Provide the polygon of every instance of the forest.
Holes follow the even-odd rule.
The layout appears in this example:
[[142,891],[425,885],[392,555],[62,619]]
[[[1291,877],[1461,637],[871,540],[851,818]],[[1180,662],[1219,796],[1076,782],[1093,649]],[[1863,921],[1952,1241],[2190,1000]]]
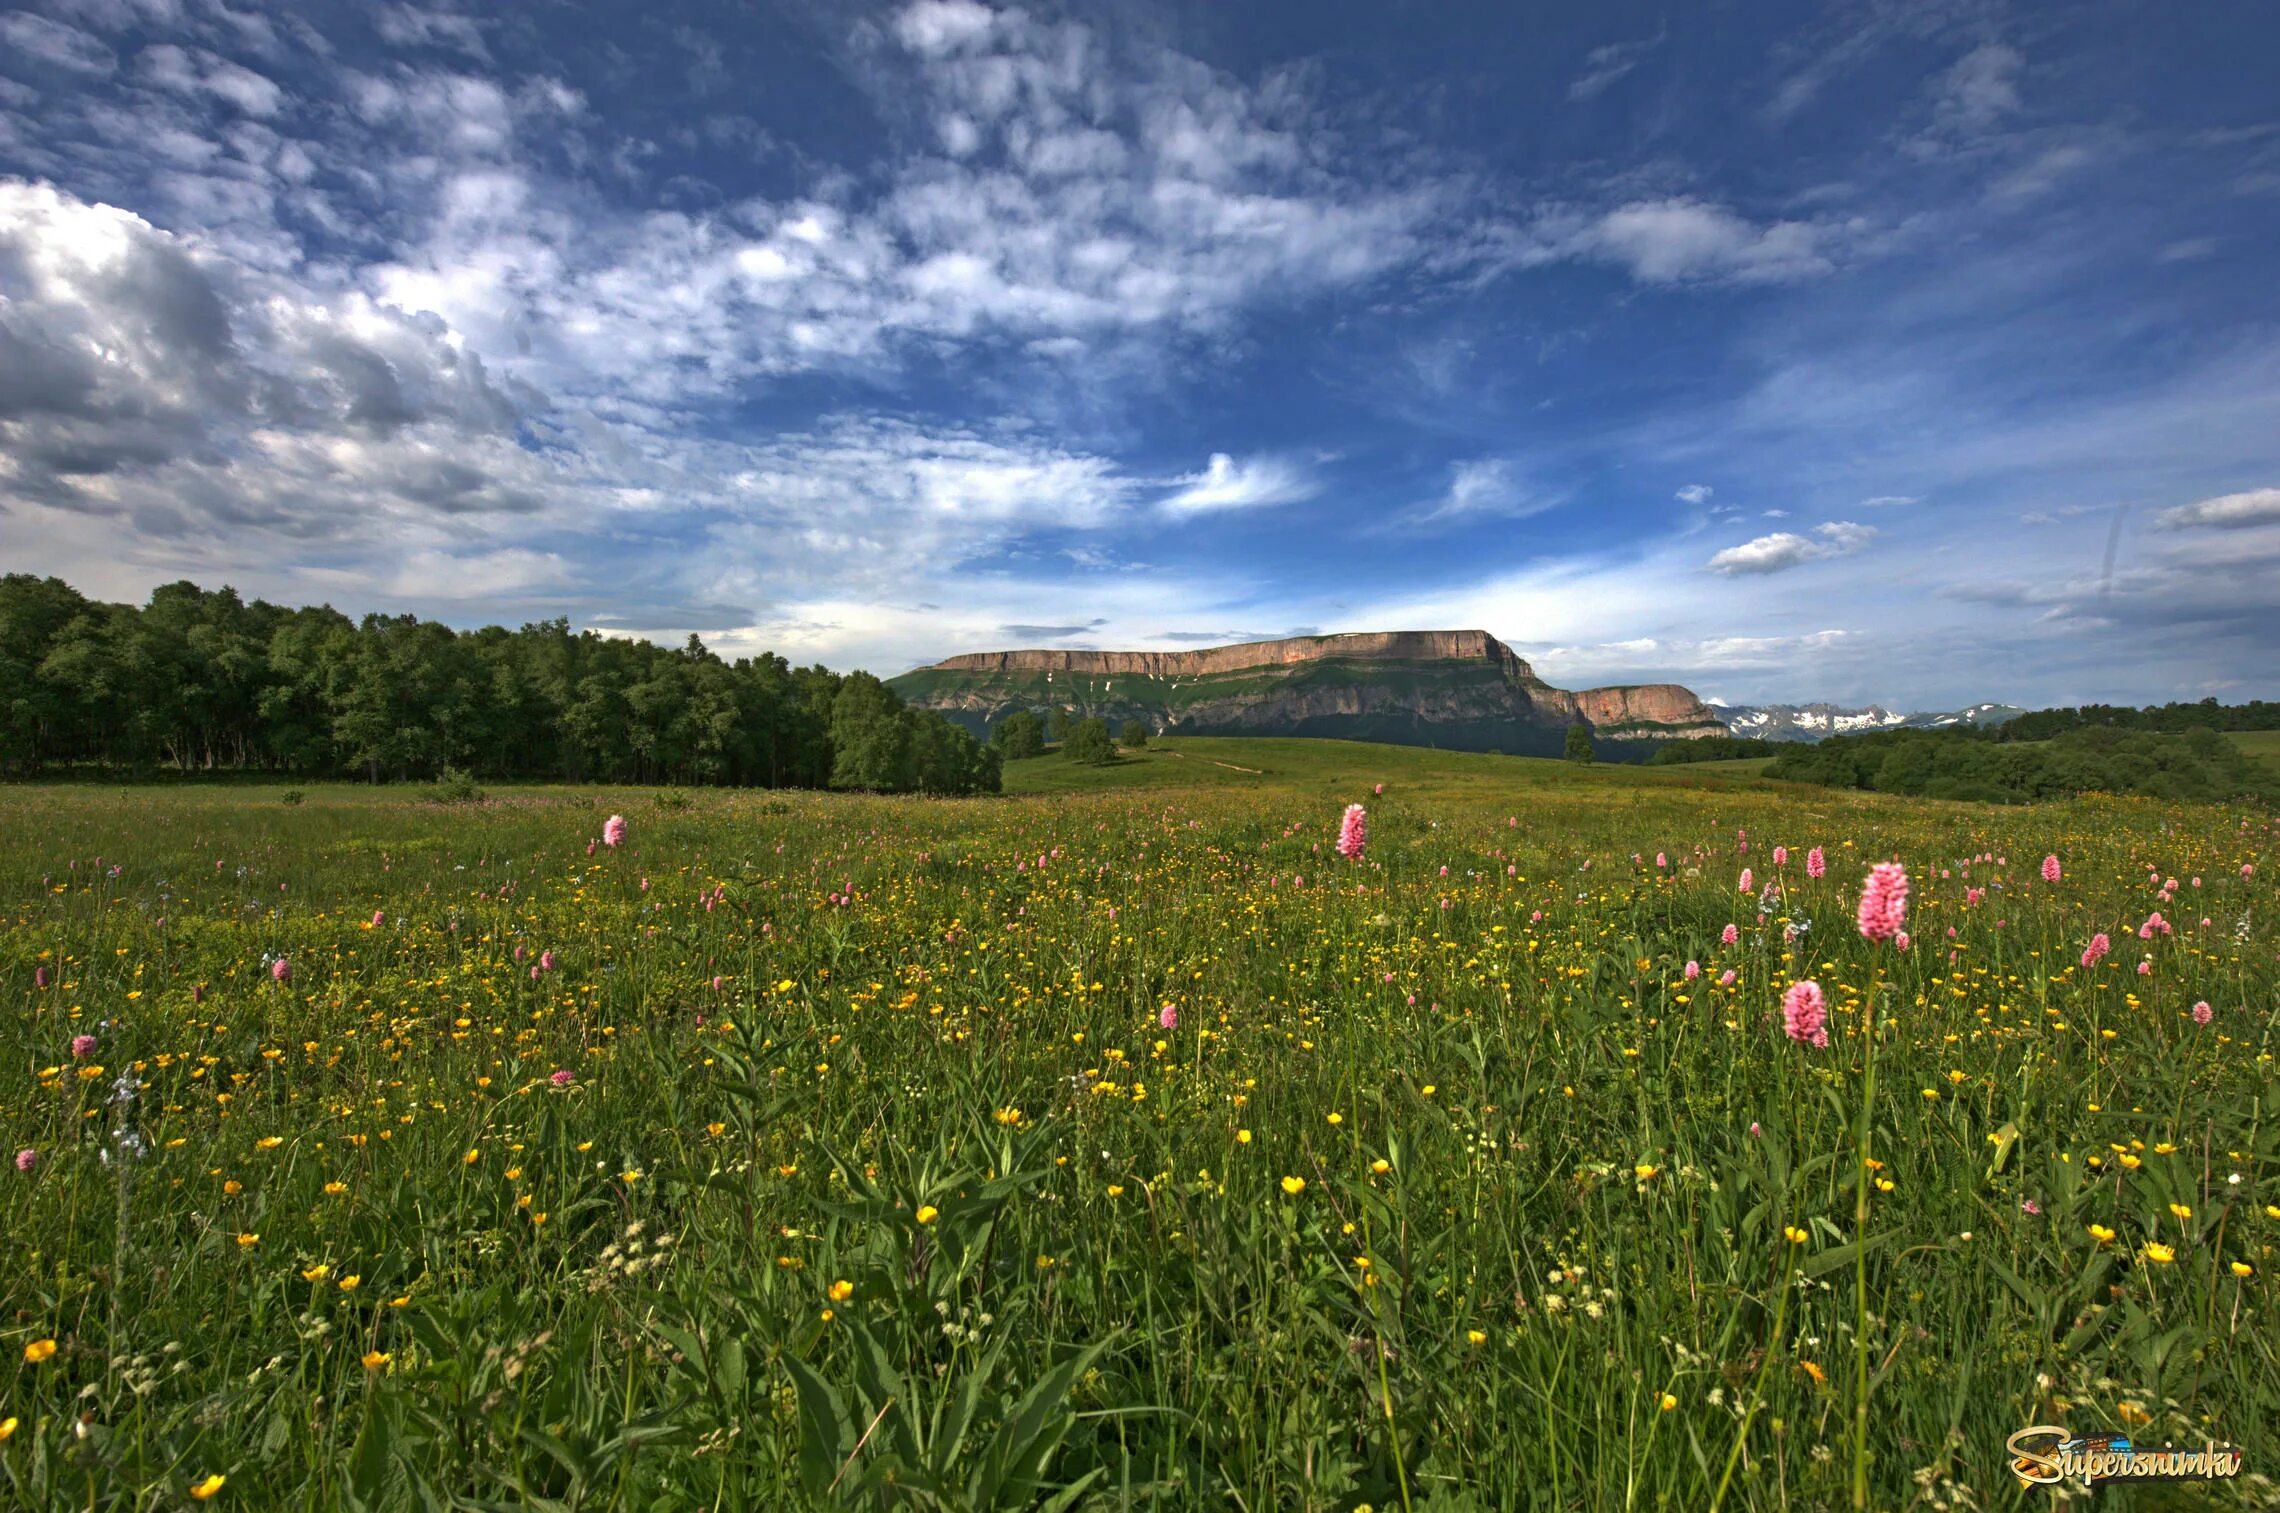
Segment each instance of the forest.
[[1842,736],[1789,747],[1763,771],[1770,778],[1931,798],[2016,803],[2094,793],[2149,796],[2174,801],[2218,801],[2239,797],[2280,798],[2280,779],[2206,724],[2174,735],[2098,724],[2069,729],[2037,744],[2002,739],[2000,730],[1963,726],[1931,730],[1899,730]]
[[143,607],[90,600],[56,577],[0,576],[0,773],[11,777],[239,772],[384,781],[433,778],[450,770],[486,778],[793,787],[957,794],[999,790],[1000,754],[936,713],[909,708],[874,675],[792,665],[773,653],[726,662],[692,635],[680,649],[570,628],[565,619],[463,632],[409,615],[350,618],[328,607],[287,608],[182,581],[159,587]]
[[2011,742],[2044,740],[2068,731],[2095,727],[2179,734],[2201,727],[2215,731],[2256,731],[2280,729],[2280,703],[2253,699],[2237,705],[2220,705],[2213,697],[2190,703],[2170,703],[2140,708],[2095,704],[2025,712],[1991,729],[1995,740]]

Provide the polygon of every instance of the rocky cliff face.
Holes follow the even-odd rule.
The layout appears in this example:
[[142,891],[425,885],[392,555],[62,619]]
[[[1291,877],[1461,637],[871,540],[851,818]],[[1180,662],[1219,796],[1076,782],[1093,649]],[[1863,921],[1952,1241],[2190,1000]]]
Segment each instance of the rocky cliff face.
[[1271,668],[1290,668],[1309,663],[1348,658],[1385,662],[1494,661],[1515,679],[1534,679],[1527,664],[1492,635],[1477,630],[1367,633],[1304,637],[1240,644],[1188,652],[1120,652],[1028,650],[956,655],[922,670],[996,674],[1057,672],[1080,676],[1186,678]]
[[1555,752],[1570,724],[1586,724],[1605,739],[1672,739],[1725,734],[1725,726],[1692,692],[1675,685],[1639,685],[1572,692],[1551,687],[1503,643],[1482,630],[1389,632],[1296,638],[1182,652],[1012,651],[955,656],[890,682],[907,701],[937,710],[979,731],[1017,709],[1064,709],[1081,716],[1142,720],[1157,732],[1316,735],[1520,753]]

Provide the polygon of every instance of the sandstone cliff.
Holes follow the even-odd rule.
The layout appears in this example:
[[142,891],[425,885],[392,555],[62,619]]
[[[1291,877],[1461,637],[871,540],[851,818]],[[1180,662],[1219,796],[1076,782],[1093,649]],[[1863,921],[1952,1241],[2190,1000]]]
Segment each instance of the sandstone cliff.
[[1663,683],[1568,692],[1548,685],[1513,651],[1484,630],[1387,632],[1305,637],[1180,652],[1010,651],[955,656],[890,681],[906,701],[942,712],[979,731],[1016,709],[1062,709],[1112,720],[1139,719],[1158,732],[1316,735],[1520,753],[1555,751],[1568,725],[1585,723],[1604,739],[1672,739],[1724,734],[1724,725],[1688,689]]

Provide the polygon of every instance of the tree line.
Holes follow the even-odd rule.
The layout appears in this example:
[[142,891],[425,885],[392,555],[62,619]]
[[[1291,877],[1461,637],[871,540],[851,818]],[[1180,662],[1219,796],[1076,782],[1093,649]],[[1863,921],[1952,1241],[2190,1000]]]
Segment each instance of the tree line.
[[1648,765],[1677,765],[1781,755],[1787,744],[1756,737],[1715,736],[1683,740],[1672,740],[1661,743],[1648,760]]
[[1970,727],[1864,733],[1787,746],[1763,774],[1772,778],[1941,799],[2024,802],[2091,792],[2148,795],[2169,800],[2218,801],[2242,797],[2280,800],[2280,777],[2206,725],[2177,735],[2098,724],[2069,729],[2039,744],[2002,739],[1997,729]]
[[2221,705],[2212,697],[2191,703],[2172,703],[2138,708],[2096,704],[2025,712],[1992,729],[1998,741],[2041,741],[2068,731],[2095,727],[2180,734],[2199,727],[2217,731],[2258,731],[2280,729],[2280,703],[2255,699],[2237,705]]
[[1001,755],[937,713],[908,707],[873,674],[794,666],[773,652],[726,662],[692,634],[680,649],[570,628],[565,619],[463,632],[409,615],[350,618],[328,607],[283,607],[182,581],[157,588],[143,607],[90,600],[59,579],[14,573],[0,578],[0,772],[15,778],[88,767],[115,774],[233,771],[380,781],[431,778],[451,769],[491,778],[832,788],[942,794],[998,791]]

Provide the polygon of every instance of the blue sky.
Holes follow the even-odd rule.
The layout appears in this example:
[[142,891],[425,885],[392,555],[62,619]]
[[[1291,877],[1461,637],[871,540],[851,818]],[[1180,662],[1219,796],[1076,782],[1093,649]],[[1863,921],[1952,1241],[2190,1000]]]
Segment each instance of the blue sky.
[[953,652],[1023,645],[1174,647],[1307,631],[1483,626],[1565,686],[1670,678],[1731,702],[1828,698],[1906,707],[2280,695],[2279,13],[2253,5],[1761,4],[1670,8],[1356,3],[1031,5],[226,5],[217,0],[45,0],[0,11],[0,563],[126,599],[179,576],[278,599],[490,623],[541,618],[891,672]]

